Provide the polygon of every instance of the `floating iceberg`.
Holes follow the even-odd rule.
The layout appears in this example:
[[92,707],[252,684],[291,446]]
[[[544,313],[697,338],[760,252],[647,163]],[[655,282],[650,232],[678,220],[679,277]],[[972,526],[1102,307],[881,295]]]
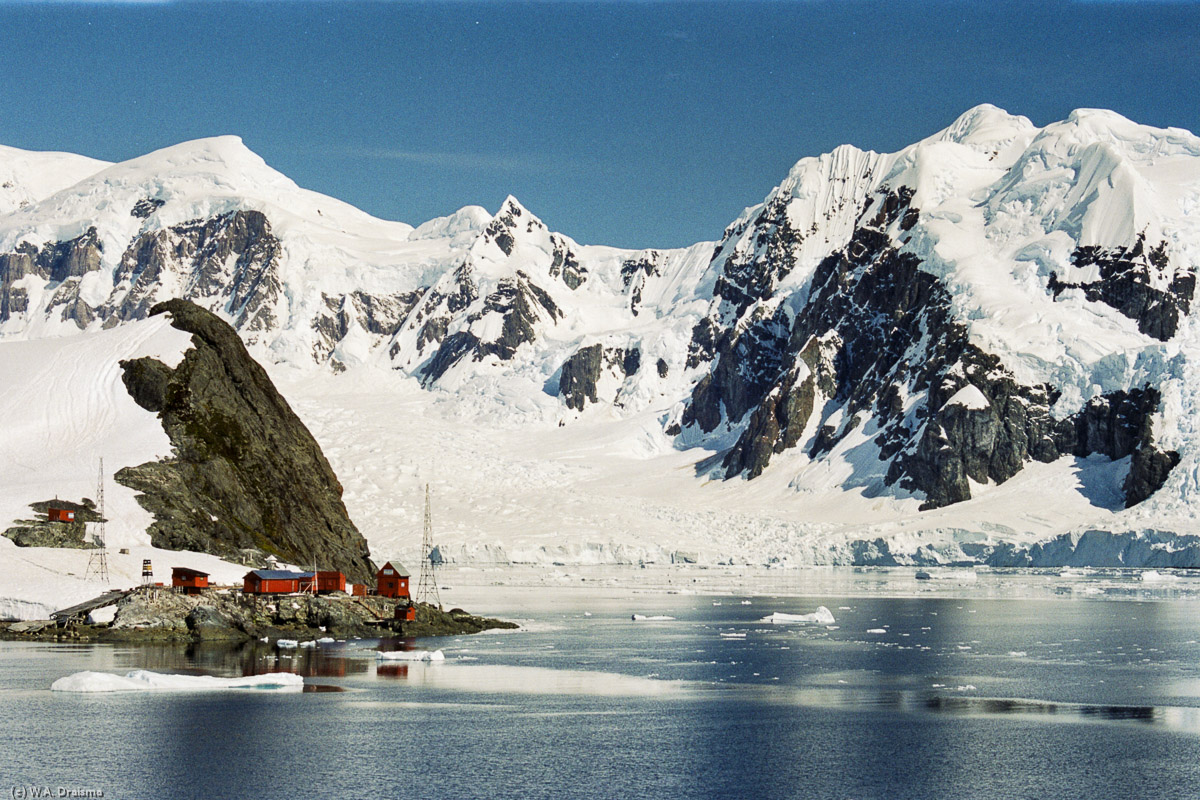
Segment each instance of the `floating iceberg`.
[[51,691],[88,693],[150,691],[200,691],[242,689],[288,692],[302,692],[304,680],[301,676],[291,673],[269,673],[245,677],[225,678],[211,676],[158,673],[145,670],[135,670],[122,675],[90,671],[79,672],[56,680],[50,687]]
[[377,658],[383,660],[416,661],[434,662],[445,661],[445,656],[443,651],[412,650],[410,651],[381,651],[376,653]]
[[676,619],[676,617],[664,615],[652,615],[648,616],[634,613],[630,618],[634,621],[672,621]]
[[829,625],[835,623],[835,618],[827,607],[820,605],[814,613],[800,615],[777,612],[762,618],[760,621],[776,624],[814,624]]
[[278,639],[275,646],[279,649],[294,649],[298,647],[298,641],[291,639]]

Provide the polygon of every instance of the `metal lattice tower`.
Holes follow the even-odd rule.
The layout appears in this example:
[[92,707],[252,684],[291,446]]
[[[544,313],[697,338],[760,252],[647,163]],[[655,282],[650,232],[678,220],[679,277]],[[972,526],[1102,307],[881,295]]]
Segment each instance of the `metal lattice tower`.
[[94,574],[101,582],[108,583],[109,575],[107,562],[105,506],[104,501],[104,479],[103,458],[100,458],[97,491],[97,499],[99,516],[98,529],[93,531],[93,540],[95,547],[91,552],[85,574],[85,579]]
[[425,500],[421,566],[417,594],[417,601],[435,605],[441,610],[440,596],[438,590],[434,563],[431,556],[433,551],[431,511],[429,483],[425,487]]

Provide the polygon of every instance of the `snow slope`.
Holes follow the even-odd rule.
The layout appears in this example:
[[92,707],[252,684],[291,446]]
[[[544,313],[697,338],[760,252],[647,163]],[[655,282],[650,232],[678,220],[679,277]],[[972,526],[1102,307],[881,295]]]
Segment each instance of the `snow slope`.
[[112,475],[121,468],[170,455],[170,444],[155,416],[138,406],[125,390],[118,361],[149,355],[175,367],[190,344],[190,335],[171,327],[165,315],[87,336],[8,342],[0,346],[0,373],[9,377],[0,387],[0,417],[6,421],[0,431],[0,470],[5,476],[4,491],[0,493],[0,519],[30,518],[29,503],[59,497],[77,502],[84,496],[96,500],[99,458],[105,458],[105,502],[112,521],[107,526],[109,545],[115,548],[150,542],[144,531],[152,518],[135,503],[133,491],[114,483]]
[[23,151],[15,148],[0,145],[0,214],[5,214],[39,201],[61,190],[74,185],[91,175],[107,167],[110,163],[68,153]]

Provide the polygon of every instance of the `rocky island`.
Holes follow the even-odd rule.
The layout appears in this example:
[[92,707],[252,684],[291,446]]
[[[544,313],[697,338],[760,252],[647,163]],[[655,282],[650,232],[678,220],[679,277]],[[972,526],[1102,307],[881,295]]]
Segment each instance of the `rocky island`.
[[377,596],[355,597],[343,594],[321,595],[305,594],[258,596],[228,590],[189,595],[158,587],[142,587],[132,590],[116,601],[116,613],[110,623],[95,623],[85,614],[53,620],[0,623],[0,638],[118,642],[250,641],[256,639],[288,639],[303,641],[328,637],[337,639],[413,637],[468,634],[490,629],[516,629],[516,623],[476,616],[457,608],[447,611],[426,603],[413,603],[414,619],[404,619],[410,602]]

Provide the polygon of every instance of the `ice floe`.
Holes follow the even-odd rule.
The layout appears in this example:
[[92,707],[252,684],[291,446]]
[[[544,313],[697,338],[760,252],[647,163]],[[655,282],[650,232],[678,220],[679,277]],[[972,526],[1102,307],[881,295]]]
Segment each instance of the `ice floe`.
[[431,651],[425,650],[410,650],[408,651],[381,651],[376,653],[376,657],[381,660],[436,662],[445,661],[445,656],[442,650]]
[[827,607],[820,605],[815,612],[808,614],[790,614],[782,612],[776,612],[761,619],[762,622],[770,622],[774,624],[810,624],[830,625],[835,622],[835,618]]
[[226,678],[212,676],[160,673],[144,670],[135,670],[122,675],[91,671],[79,672],[56,680],[50,687],[51,691],[85,693],[156,691],[201,691],[243,689],[267,691],[294,692],[302,691],[304,682],[301,676],[291,673],[268,673],[260,675]]

